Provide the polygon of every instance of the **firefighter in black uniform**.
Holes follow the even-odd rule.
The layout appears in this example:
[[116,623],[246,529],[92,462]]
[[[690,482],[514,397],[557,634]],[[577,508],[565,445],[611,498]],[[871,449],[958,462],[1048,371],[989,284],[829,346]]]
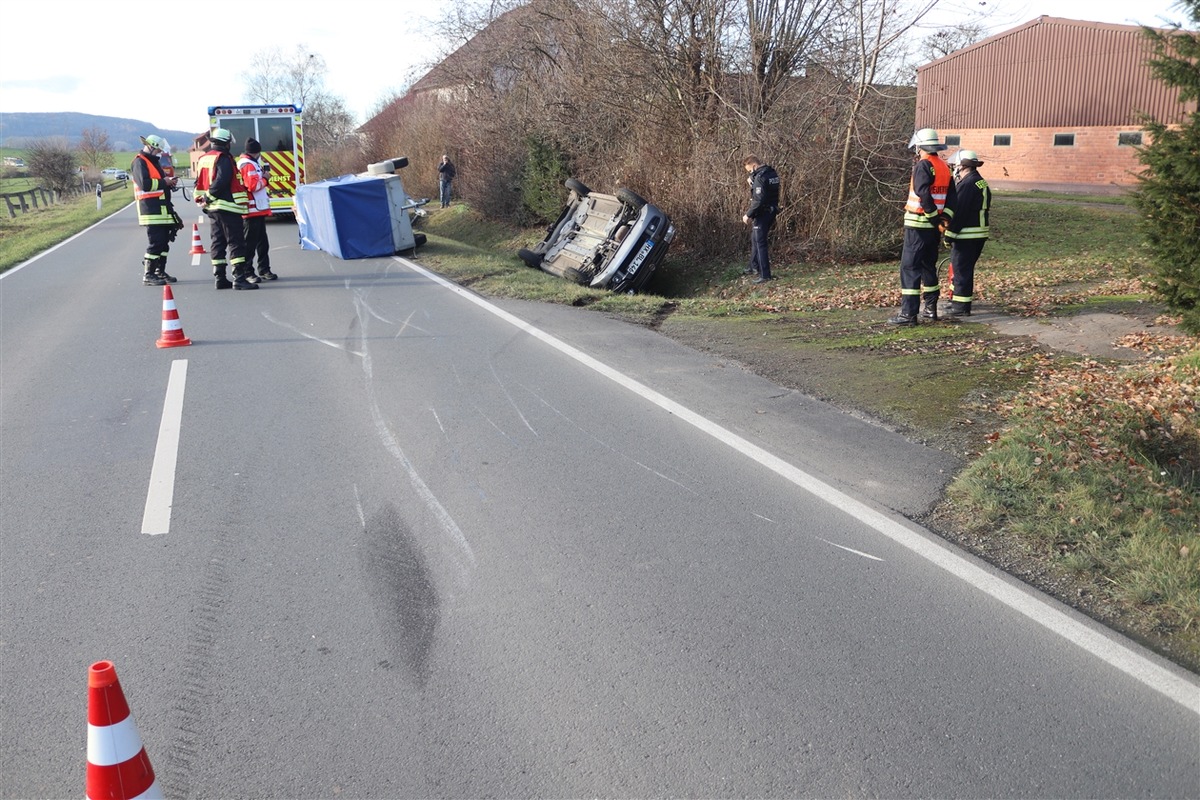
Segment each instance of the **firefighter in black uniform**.
[[148,244],[143,261],[143,285],[158,286],[176,282],[176,278],[168,274],[165,269],[170,244],[184,224],[174,210],[171,201],[171,193],[176,183],[176,179],[163,173],[160,166],[160,154],[169,147],[162,137],[155,135],[141,137],[144,147],[131,162],[130,171],[134,184],[134,194],[138,209],[138,223],[146,228]]
[[[246,264],[242,214],[247,213],[247,199],[245,189],[240,180],[236,164],[230,152],[234,137],[228,129],[215,128],[210,135],[210,147],[198,161],[194,200],[211,219],[211,232],[212,258],[216,289],[254,290],[259,287],[248,279],[250,271]],[[227,266],[233,278],[231,283],[226,274]]]
[[768,235],[775,221],[778,212],[780,192],[780,179],[773,166],[762,164],[757,155],[749,155],[744,160],[744,170],[749,173],[748,181],[751,199],[750,206],[743,216],[743,224],[751,224],[751,256],[746,274],[757,274],[754,283],[762,283],[772,279],[768,247]]
[[954,156],[957,199],[956,212],[944,235],[951,243],[952,296],[948,313],[950,317],[970,316],[971,312],[975,266],[989,235],[989,222],[991,195],[987,182],[976,169],[984,164],[973,150],[959,150]]
[[900,266],[901,304],[899,314],[886,320],[890,325],[909,326],[918,324],[918,317],[936,321],[938,299],[940,292],[937,263],[942,233],[956,213],[956,193],[950,166],[937,154],[947,147],[941,143],[936,130],[925,128],[915,132],[908,145],[916,155],[908,198],[904,208],[904,235]]

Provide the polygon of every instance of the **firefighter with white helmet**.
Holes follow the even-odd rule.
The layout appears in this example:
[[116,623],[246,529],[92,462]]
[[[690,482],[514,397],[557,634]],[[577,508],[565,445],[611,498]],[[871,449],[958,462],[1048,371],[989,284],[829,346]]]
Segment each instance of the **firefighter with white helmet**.
[[975,151],[963,149],[956,152],[951,161],[955,166],[955,176],[957,207],[944,235],[951,243],[951,267],[952,295],[948,315],[953,318],[971,315],[975,266],[989,235],[989,222],[991,195],[987,181],[979,174],[978,167],[984,164]]
[[[246,264],[242,214],[247,213],[247,195],[230,151],[235,139],[228,129],[217,127],[209,135],[210,147],[197,162],[197,174],[193,199],[210,218],[213,271],[216,289],[258,289],[256,283],[247,279],[249,270]],[[232,275],[232,283],[227,275],[227,267]]]
[[165,174],[161,169],[160,154],[169,147],[162,137],[152,134],[140,138],[144,148],[133,158],[129,169],[134,185],[134,196],[137,204],[139,225],[146,227],[148,244],[143,261],[143,285],[158,286],[176,282],[176,278],[168,274],[165,269],[170,245],[183,224],[171,203],[171,192],[177,182],[174,176]]
[[937,271],[937,260],[941,234],[955,213],[956,193],[949,165],[937,154],[947,147],[933,128],[924,128],[915,132],[908,145],[916,154],[904,216],[904,237],[900,268],[901,304],[899,314],[887,320],[889,324],[906,326],[917,325],[919,316],[933,320],[937,320],[937,303],[939,291]]

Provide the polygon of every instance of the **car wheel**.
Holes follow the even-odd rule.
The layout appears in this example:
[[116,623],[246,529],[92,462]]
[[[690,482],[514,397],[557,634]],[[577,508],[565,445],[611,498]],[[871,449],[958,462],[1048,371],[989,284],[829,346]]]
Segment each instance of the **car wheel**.
[[630,206],[639,211],[648,202],[639,195],[628,189],[622,188],[617,191],[616,196],[622,203]]
[[519,256],[526,265],[533,268],[540,268],[542,260],[542,257],[538,254],[526,248],[521,248],[518,253]]
[[565,182],[565,187],[574,192],[581,198],[587,197],[590,193],[590,189],[579,181],[569,177]]

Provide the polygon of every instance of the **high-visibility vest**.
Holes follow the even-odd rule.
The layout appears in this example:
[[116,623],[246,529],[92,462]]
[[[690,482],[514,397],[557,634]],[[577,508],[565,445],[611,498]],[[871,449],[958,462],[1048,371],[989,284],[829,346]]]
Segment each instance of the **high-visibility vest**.
[[243,154],[237,161],[240,178],[247,191],[247,211],[244,216],[250,217],[270,216],[271,212],[270,201],[267,189],[267,183],[259,162]]
[[946,203],[952,177],[949,165],[934,154],[925,152],[913,172],[927,163],[933,174],[933,179],[929,189],[936,208],[933,212],[927,212],[922,203],[921,197],[917,193],[914,187],[914,180],[910,177],[910,190],[905,207],[904,224],[907,227],[931,229],[937,227],[937,217],[944,212],[953,217],[953,210],[946,211]]
[[[225,151],[213,149],[206,152],[197,162],[197,173],[194,197],[208,199],[206,210],[220,210],[242,215],[247,212],[247,201],[245,189],[241,182],[236,166],[231,155]],[[229,196],[223,197],[212,192],[212,181],[216,173],[217,162],[222,156],[229,158],[231,178],[227,192]]]
[[[167,192],[169,191],[163,182],[163,176],[157,164],[142,153],[138,153],[131,167],[134,177],[134,197],[137,202],[139,225],[175,224],[175,220],[170,211]],[[137,164],[138,160],[142,161],[146,168],[144,174]]]

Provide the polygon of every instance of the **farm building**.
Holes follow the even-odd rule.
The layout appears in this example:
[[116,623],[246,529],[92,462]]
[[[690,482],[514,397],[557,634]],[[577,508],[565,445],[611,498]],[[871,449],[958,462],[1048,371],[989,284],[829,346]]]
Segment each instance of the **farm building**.
[[917,69],[916,128],[935,127],[953,152],[959,147],[977,151],[990,183],[1000,188],[1044,187],[1052,183],[1064,189],[1119,191],[1136,184],[1138,146],[1143,144],[1142,113],[1168,124],[1179,124],[1196,105],[1179,103],[1176,90],[1155,80],[1146,62],[1152,51],[1140,27],[1073,20],[1042,16],[1018,27],[990,37],[927,64]]

